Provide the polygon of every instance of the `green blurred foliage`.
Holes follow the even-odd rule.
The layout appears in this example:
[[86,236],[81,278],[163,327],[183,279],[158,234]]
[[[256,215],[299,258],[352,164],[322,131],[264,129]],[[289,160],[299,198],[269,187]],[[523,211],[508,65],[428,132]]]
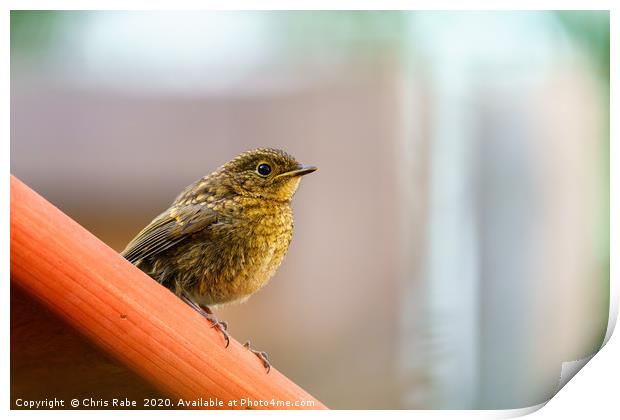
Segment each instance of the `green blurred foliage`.
[[319,11],[315,12],[285,12],[273,14],[287,35],[287,40],[294,44],[300,45],[307,44],[323,44],[331,46],[365,50],[397,45],[404,41],[407,25],[408,12],[394,11]]
[[600,77],[609,85],[610,58],[610,44],[609,11],[558,11],[556,15],[569,34],[590,56]]
[[11,35],[10,39],[11,51],[12,57],[14,54],[25,55],[31,53],[39,53],[45,50],[49,46],[52,35],[61,25],[61,21],[67,12],[45,11],[11,11],[10,18],[10,25]]

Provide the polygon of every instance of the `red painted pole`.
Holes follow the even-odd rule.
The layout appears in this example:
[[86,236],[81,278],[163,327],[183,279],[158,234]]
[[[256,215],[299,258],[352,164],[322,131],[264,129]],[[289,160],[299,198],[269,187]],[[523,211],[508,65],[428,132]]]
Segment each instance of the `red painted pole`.
[[220,401],[223,409],[246,408],[241,400],[252,400],[254,408],[297,408],[326,409],[324,405],[275,369],[268,374],[258,359],[232,338],[227,349],[221,334],[209,325],[207,321],[167,290],[124,259],[118,254],[15,177],[11,176],[10,254],[12,283],[42,302],[92,342],[171,397],[176,405],[179,399],[196,402],[203,409],[205,401]]

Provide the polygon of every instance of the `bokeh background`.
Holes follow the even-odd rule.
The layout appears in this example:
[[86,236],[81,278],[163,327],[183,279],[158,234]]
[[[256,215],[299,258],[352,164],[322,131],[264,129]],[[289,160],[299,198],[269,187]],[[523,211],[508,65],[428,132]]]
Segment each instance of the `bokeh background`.
[[16,11],[11,13],[11,172],[118,251],[187,185],[244,150],[266,146],[282,148],[321,170],[304,179],[294,201],[297,228],[288,256],[272,283],[246,304],[219,310],[219,318],[230,322],[232,335],[268,352],[275,366],[332,408],[514,408],[535,405],[551,397],[557,388],[562,362],[583,358],[598,350],[606,331],[609,299],[609,13],[599,12],[58,12]]

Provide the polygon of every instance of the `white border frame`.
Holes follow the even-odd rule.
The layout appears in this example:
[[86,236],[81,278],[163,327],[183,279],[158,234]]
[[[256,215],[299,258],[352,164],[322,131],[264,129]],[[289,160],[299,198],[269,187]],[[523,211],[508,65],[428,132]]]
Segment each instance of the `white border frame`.
[[[153,0],[99,0],[95,1],[75,0],[6,0],[1,3],[0,55],[2,59],[0,70],[3,92],[0,103],[0,119],[1,141],[0,164],[6,177],[0,184],[0,212],[3,221],[0,225],[0,268],[3,272],[2,291],[5,320],[2,326],[5,343],[1,350],[4,376],[1,390],[5,409],[9,410],[9,282],[9,198],[10,114],[10,10],[73,10],[178,10],[182,9],[231,10],[337,10],[341,9],[422,10],[550,10],[610,10],[611,41],[610,46],[610,139],[610,185],[617,185],[620,154],[618,146],[618,116],[620,112],[617,78],[620,68],[618,61],[619,54],[618,3],[610,0],[578,1],[574,0],[538,1],[529,0],[496,2],[490,1],[469,1],[467,9],[458,1],[416,1],[386,0],[381,2],[365,0],[331,1],[322,0],[289,2],[285,1],[232,1],[182,0],[173,1]],[[537,418],[582,418],[587,415],[597,418],[613,418],[620,410],[617,395],[618,379],[610,374],[619,372],[620,343],[612,335],[617,319],[620,276],[617,269],[619,228],[616,215],[620,213],[617,189],[610,188],[610,318],[604,348],[575,378],[553,398],[545,409],[536,413]],[[537,410],[539,406],[516,410],[488,411],[392,411],[369,414],[429,418],[503,418],[524,415]],[[42,416],[65,419],[82,417],[85,413],[77,411],[11,411],[11,416],[20,417]],[[350,414],[344,411],[324,412],[298,412],[297,416],[344,416]],[[288,412],[253,412],[252,417],[292,415]],[[108,417],[112,413],[104,411],[94,411],[87,414],[94,418]],[[162,411],[150,411],[148,415],[156,418],[171,415]],[[174,413],[179,416],[206,415],[196,411]],[[130,417],[135,412],[117,411],[113,416]],[[217,415],[227,417],[243,415],[239,412],[222,412]]]

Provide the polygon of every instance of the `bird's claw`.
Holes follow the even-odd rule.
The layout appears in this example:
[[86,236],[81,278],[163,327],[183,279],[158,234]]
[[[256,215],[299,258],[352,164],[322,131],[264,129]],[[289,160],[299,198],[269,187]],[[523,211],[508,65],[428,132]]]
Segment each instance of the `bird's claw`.
[[213,320],[214,319],[208,319],[213,322],[212,327],[213,328],[217,328],[223,335],[226,342],[225,348],[229,347],[230,341],[230,337],[227,331],[227,323],[225,322],[218,321],[217,319]]
[[258,351],[251,348],[251,346],[250,341],[247,341],[244,345],[244,347],[256,355],[261,361],[266,370],[266,373],[269,373],[271,368],[271,363],[269,362],[267,353],[263,351]]
[[217,328],[223,335],[226,342],[225,348],[229,347],[230,341],[230,337],[227,331],[228,327],[227,323],[223,321],[219,321],[210,309],[206,306],[201,305],[194,302],[187,295],[182,295],[181,298],[191,307],[201,315],[212,323],[212,328]]

